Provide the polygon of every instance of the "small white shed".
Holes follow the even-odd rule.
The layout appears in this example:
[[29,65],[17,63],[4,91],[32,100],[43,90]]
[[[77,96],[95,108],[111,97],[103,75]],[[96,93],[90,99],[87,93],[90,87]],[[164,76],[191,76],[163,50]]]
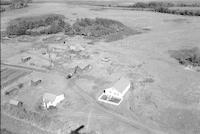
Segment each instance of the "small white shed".
[[23,102],[16,100],[11,99],[9,102],[10,105],[13,105],[18,107],[22,107],[23,106]]

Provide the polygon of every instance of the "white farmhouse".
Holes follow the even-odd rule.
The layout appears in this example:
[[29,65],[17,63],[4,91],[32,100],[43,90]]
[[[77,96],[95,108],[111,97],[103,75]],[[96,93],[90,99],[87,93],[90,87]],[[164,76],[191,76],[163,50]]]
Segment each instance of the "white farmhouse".
[[110,99],[112,98],[116,98],[123,99],[123,97],[130,88],[131,84],[129,80],[123,77],[121,78],[110,88],[108,88],[104,90],[104,94]]
[[52,106],[55,107],[57,106],[57,104],[64,100],[65,97],[64,94],[59,95],[55,95],[50,93],[46,93],[44,94],[42,100],[43,98],[43,106],[48,109],[48,108]]

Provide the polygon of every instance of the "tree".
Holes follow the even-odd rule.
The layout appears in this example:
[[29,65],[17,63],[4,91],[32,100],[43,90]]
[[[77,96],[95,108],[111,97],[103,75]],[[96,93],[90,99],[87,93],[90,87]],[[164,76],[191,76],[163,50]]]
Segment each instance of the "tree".
[[10,7],[13,9],[23,8],[28,6],[28,0],[12,0]]

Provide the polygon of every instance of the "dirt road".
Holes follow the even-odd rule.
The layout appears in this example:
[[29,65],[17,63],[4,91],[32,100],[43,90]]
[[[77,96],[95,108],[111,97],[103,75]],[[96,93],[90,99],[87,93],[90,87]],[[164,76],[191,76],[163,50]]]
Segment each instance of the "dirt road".
[[35,68],[22,66],[18,65],[6,64],[7,63],[2,63],[0,64],[5,66],[17,68],[29,70],[39,72],[47,73],[47,71],[45,70]]

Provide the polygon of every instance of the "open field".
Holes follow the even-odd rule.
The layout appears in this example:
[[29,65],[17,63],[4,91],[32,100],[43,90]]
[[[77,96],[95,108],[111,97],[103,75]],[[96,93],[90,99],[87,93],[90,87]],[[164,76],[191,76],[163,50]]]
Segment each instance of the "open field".
[[[24,83],[24,87],[19,90],[16,94],[9,96],[1,93],[1,104],[2,108],[1,117],[1,128],[5,128],[17,134],[63,134],[68,133],[81,125],[85,125],[80,134],[179,134],[200,134],[200,72],[185,69],[186,65],[190,64],[198,68],[198,51],[194,54],[195,49],[200,48],[200,24],[200,17],[190,16],[183,16],[144,11],[118,10],[109,9],[103,10],[90,10],[100,8],[95,6],[85,5],[76,5],[84,2],[83,1],[73,2],[53,1],[49,2],[36,0],[38,3],[31,3],[28,8],[15,10],[11,10],[1,13],[1,31],[5,31],[10,21],[20,17],[30,17],[51,14],[58,14],[66,16],[64,20],[70,24],[74,24],[78,18],[91,18],[89,19],[102,18],[111,19],[119,22],[132,30],[139,30],[140,34],[134,34],[120,38],[114,36],[110,41],[89,39],[82,35],[76,35],[72,36],[66,35],[62,32],[50,35],[42,35],[32,36],[26,35],[9,38],[5,37],[1,39],[1,62],[5,64],[1,66],[1,86],[12,86],[11,82],[20,77],[16,83]],[[124,97],[122,102],[117,106],[98,101],[98,97],[102,94],[104,89],[110,87],[118,78],[126,76],[131,82],[132,86]],[[53,110],[47,111],[40,109],[43,94],[48,92],[54,94],[65,94],[65,99]],[[17,107],[9,109],[5,108],[11,98],[23,102],[25,110],[22,113]],[[37,86],[30,86],[30,80],[41,80],[42,82]],[[73,69],[78,65],[82,68],[83,64],[90,65],[89,69],[77,70]],[[47,117],[48,121],[46,127],[43,120],[36,120],[37,115],[42,115],[38,117]],[[25,63],[21,63],[21,58],[25,56],[30,56],[31,60]],[[129,0],[124,1],[120,0],[116,2],[134,2]],[[188,54],[178,54],[179,50]],[[75,74],[70,78],[66,77],[70,74]],[[36,116],[26,117],[31,113]],[[174,56],[169,52],[175,52]],[[20,66],[22,69],[15,69]],[[184,51],[189,49],[189,53]],[[178,0],[182,2],[187,0]]]

